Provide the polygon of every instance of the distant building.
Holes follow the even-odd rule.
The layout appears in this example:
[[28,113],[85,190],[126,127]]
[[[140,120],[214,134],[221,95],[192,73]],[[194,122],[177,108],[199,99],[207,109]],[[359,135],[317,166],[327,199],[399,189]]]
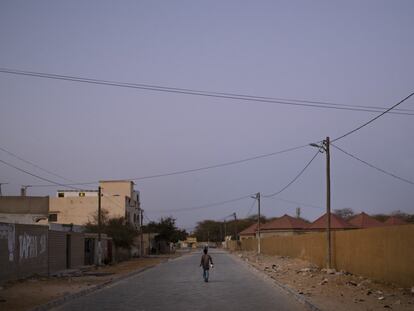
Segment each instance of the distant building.
[[[57,190],[57,197],[51,197],[49,203],[49,222],[62,224],[85,225],[88,221],[92,221],[97,214],[98,208],[98,190]],[[134,190],[134,182],[126,180],[118,180],[114,181],[101,181],[100,184],[102,193],[101,200],[101,208],[108,212],[108,217],[124,217],[128,223],[132,224],[137,230],[140,226],[140,199],[139,192]]]
[[240,240],[242,240],[254,238],[256,237],[256,232],[259,224],[255,223],[245,229],[239,233]]
[[292,217],[285,214],[284,216],[280,217],[268,222],[261,227],[261,237],[266,237],[278,235],[294,235],[301,234],[305,233],[309,226],[309,223],[299,218]]
[[359,214],[352,217],[348,222],[350,224],[358,228],[364,228],[381,227],[385,224],[381,222],[363,212]]
[[[342,230],[355,229],[356,227],[350,224],[343,219],[339,216],[335,214],[331,213],[331,218],[330,216],[331,224],[331,229],[334,230]],[[311,231],[321,231],[326,230],[327,226],[328,218],[326,213],[320,217],[308,226],[308,230]]]
[[6,223],[25,224],[47,224],[48,217],[49,201],[49,197],[19,196],[0,196],[0,222]]
[[403,225],[408,224],[408,222],[396,216],[390,216],[384,223],[384,225],[389,226],[399,225]]

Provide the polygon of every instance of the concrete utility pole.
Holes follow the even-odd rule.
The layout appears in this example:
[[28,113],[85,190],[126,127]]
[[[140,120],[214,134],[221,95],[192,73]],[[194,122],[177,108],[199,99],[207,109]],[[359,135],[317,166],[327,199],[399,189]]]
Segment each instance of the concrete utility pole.
[[142,258],[144,254],[143,243],[143,211],[141,208],[140,213],[140,250],[141,256]]
[[327,136],[323,143],[325,147],[326,159],[326,196],[327,220],[327,238],[328,248],[327,252],[328,252],[327,264],[328,268],[332,268],[332,259],[331,236],[331,203],[330,180],[330,138],[328,137]]
[[332,268],[332,258],[331,235],[331,202],[330,179],[330,138],[326,136],[326,139],[322,141],[322,146],[314,143],[310,144],[310,146],[318,148],[320,152],[325,152],[326,156],[326,206],[327,226],[326,230],[327,236],[327,268]]
[[226,225],[226,221],[224,218],[224,239],[226,242],[227,230]]
[[233,213],[235,224],[235,239],[237,243],[238,237],[237,222],[237,217],[235,212]]
[[101,200],[102,190],[100,186],[98,188],[98,265],[101,266],[102,264],[102,253],[101,234]]
[[251,197],[258,201],[258,218],[257,227],[258,237],[257,254],[260,255],[261,251],[261,241],[260,224],[260,220],[261,214],[260,210],[261,198],[260,200],[261,195],[259,191],[255,196]]

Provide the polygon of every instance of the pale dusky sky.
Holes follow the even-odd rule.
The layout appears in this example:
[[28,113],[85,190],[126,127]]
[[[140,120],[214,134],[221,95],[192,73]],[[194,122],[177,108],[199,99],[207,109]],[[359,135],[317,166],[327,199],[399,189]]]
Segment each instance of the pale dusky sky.
[[[262,96],[324,101],[340,104],[389,107],[414,91],[414,1],[369,1],[17,1],[0,1],[0,67],[118,81]],[[0,73],[0,146],[40,166],[74,181],[91,181],[103,179],[124,179],[188,169],[251,157],[321,140],[328,136],[335,138],[374,117],[377,113],[313,108],[156,92],[36,78]],[[141,191],[143,207],[150,219],[172,215],[179,226],[190,230],[202,219],[220,219],[234,212],[241,218],[249,214],[252,198],[214,207],[181,212],[169,211],[174,209],[195,207],[260,192],[266,194],[278,191],[293,179],[315,152],[314,148],[308,147],[292,152],[236,165],[183,175],[137,181],[136,188]],[[333,149],[331,157],[332,171],[332,209],[348,207],[369,213],[386,213],[396,210],[414,213],[414,186],[383,174]],[[414,116],[387,114],[368,126],[336,142],[341,148],[379,167],[409,180],[414,180]],[[303,217],[313,221],[325,211],[325,156],[321,153],[297,181],[275,198],[262,200],[262,213],[269,217],[295,214],[296,207],[301,207]],[[0,182],[9,182],[3,188],[3,195],[18,195],[20,185],[36,185],[44,182],[0,163]],[[0,151],[0,159],[36,174],[60,182],[64,181]],[[54,195],[59,187],[33,188],[28,189],[28,195]],[[414,97],[398,108],[414,110]],[[278,199],[297,201],[303,204],[290,203]]]

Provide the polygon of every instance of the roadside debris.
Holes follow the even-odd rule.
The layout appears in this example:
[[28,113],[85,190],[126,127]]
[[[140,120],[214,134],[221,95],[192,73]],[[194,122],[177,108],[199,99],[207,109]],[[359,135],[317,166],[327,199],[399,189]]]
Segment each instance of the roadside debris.
[[316,266],[304,260],[282,256],[272,256],[262,255],[257,259],[256,253],[252,252],[243,252],[243,259],[260,270],[268,275],[277,282],[289,287],[298,294],[308,299],[322,311],[346,311],[350,310],[355,311],[371,311],[389,309],[401,311],[414,311],[414,287],[406,288],[400,288],[390,284],[386,284],[353,274],[343,270],[338,271],[334,269],[320,269]]

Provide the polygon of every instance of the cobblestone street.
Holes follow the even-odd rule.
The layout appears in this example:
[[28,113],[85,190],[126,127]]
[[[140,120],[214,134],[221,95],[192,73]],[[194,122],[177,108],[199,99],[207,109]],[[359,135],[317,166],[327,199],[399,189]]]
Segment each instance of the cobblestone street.
[[160,265],[94,293],[71,301],[55,310],[194,310],[280,310],[305,310],[305,307],[283,292],[274,287],[254,273],[239,261],[223,251],[213,250],[211,253],[215,266],[210,272],[210,281],[206,284],[202,279],[202,271],[199,265],[201,252],[190,254]]

